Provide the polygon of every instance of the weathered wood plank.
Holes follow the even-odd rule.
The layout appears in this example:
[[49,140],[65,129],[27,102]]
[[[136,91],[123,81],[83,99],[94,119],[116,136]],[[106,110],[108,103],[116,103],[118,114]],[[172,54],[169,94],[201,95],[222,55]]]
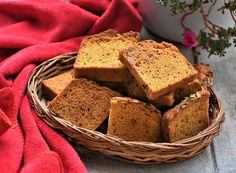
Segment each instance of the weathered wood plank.
[[158,172],[165,173],[199,173],[215,173],[214,168],[211,156],[210,146],[204,152],[197,156],[189,160],[185,161],[181,163],[170,164],[156,165],[140,165],[127,163],[106,157],[101,154],[99,154],[83,150],[79,151],[79,154],[82,160],[90,173],[145,173],[154,173]]
[[214,140],[214,148],[216,160],[217,168],[219,173],[236,173],[236,56],[236,48],[231,48],[227,53],[226,57],[222,58],[216,57],[211,57],[210,59],[206,58],[205,54],[203,53],[199,60],[202,62],[209,63],[211,68],[214,70],[215,77],[214,78],[214,90],[218,96],[222,98],[224,104],[226,116],[226,120],[222,131],[220,135]]

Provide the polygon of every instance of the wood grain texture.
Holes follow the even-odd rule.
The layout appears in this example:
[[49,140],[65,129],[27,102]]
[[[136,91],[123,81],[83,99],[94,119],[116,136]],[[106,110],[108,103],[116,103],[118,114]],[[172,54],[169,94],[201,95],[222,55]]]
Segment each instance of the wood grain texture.
[[[213,69],[215,75],[214,82],[214,90],[218,96],[222,98],[224,104],[226,116],[226,120],[223,128],[219,136],[217,136],[211,146],[207,147],[204,152],[197,156],[184,162],[172,164],[154,165],[139,165],[131,164],[115,160],[104,156],[100,154],[94,153],[85,149],[80,148],[78,152],[82,160],[90,173],[152,173],[160,172],[163,173],[235,173],[236,171],[236,56],[236,48],[231,48],[228,53],[226,57],[222,58],[214,57],[208,59],[206,53],[202,53],[201,57],[199,57],[199,62],[209,63],[211,69]],[[161,40],[153,36],[143,29],[141,34],[143,39],[153,39],[157,41]],[[189,57],[190,53],[188,49],[184,48],[181,46],[177,45],[186,57]],[[192,62],[194,60],[188,59]]]
[[211,68],[213,69],[215,75],[214,80],[214,90],[217,95],[221,97],[225,108],[226,120],[223,129],[221,133],[214,141],[214,143],[210,146],[213,147],[212,152],[215,152],[216,172],[223,173],[236,173],[236,56],[235,58],[236,52],[236,48],[232,48],[227,52],[227,56],[223,58],[216,57],[206,58],[203,53],[199,60],[200,61],[205,63],[209,63]]
[[186,161],[179,163],[172,164],[154,165],[140,165],[127,163],[109,158],[106,157],[101,154],[94,153],[81,148],[79,151],[79,154],[86,167],[87,168],[89,173],[155,173],[159,172],[164,173],[178,173],[176,172],[183,173],[209,173],[214,172],[214,168],[212,160],[210,151],[210,147],[208,147],[204,152],[199,155],[198,156]]

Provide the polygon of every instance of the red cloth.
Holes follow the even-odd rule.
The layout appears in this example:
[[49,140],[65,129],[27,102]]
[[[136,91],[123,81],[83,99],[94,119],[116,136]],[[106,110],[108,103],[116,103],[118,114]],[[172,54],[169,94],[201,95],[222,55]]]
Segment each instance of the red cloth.
[[17,172],[28,173],[54,172],[56,173],[69,172],[75,173],[79,172],[83,173],[87,172],[78,155],[68,142],[56,132],[49,127],[41,120],[37,116],[33,110],[31,110],[27,96],[25,94],[26,85],[31,72],[35,67],[38,64],[57,55],[78,50],[81,41],[85,35],[97,33],[106,29],[112,28],[122,32],[132,30],[139,31],[141,27],[141,18],[136,10],[137,4],[137,0],[103,0],[99,1],[89,0],[73,0],[69,3],[62,0],[20,0],[16,1],[0,1],[0,173],[13,173]]

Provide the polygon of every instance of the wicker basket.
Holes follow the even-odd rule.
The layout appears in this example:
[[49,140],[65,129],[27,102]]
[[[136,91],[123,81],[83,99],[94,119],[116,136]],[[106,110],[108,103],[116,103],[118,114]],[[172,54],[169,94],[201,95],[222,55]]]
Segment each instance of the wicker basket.
[[121,139],[97,132],[78,127],[58,117],[47,109],[47,100],[42,96],[41,89],[41,81],[48,78],[61,73],[66,70],[72,68],[77,53],[70,53],[68,54],[60,55],[41,64],[33,71],[28,83],[28,95],[32,105],[35,109],[39,117],[40,117],[48,124],[52,127],[60,130],[64,133],[77,145],[82,145],[88,149],[100,152],[108,156],[118,159],[130,162],[143,164],[156,163],[170,163],[185,160],[199,154],[206,147],[210,144],[215,136],[218,135],[221,129],[224,118],[223,106],[219,98],[217,98],[211,89],[210,108],[211,125],[197,135],[193,137],[173,143],[161,143],[139,142],[128,142]]

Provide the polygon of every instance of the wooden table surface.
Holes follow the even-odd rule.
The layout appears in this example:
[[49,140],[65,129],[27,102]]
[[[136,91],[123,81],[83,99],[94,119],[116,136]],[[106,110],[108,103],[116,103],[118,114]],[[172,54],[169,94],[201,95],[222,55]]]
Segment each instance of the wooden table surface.
[[[214,71],[214,85],[213,89],[218,96],[221,97],[224,105],[226,117],[223,128],[219,136],[216,137],[211,145],[205,149],[202,153],[195,157],[186,161],[179,163],[172,164],[152,165],[143,165],[131,164],[109,158],[100,154],[85,150],[86,149],[79,149],[78,153],[87,168],[89,173],[154,173],[158,172],[165,173],[236,173],[236,48],[230,48],[226,56],[222,58],[216,57],[207,58],[206,53],[202,53],[197,61],[210,64],[210,68]],[[143,29],[141,34],[143,39],[153,39],[158,40],[144,29]],[[186,57],[189,57],[190,52],[185,48],[178,46]]]

